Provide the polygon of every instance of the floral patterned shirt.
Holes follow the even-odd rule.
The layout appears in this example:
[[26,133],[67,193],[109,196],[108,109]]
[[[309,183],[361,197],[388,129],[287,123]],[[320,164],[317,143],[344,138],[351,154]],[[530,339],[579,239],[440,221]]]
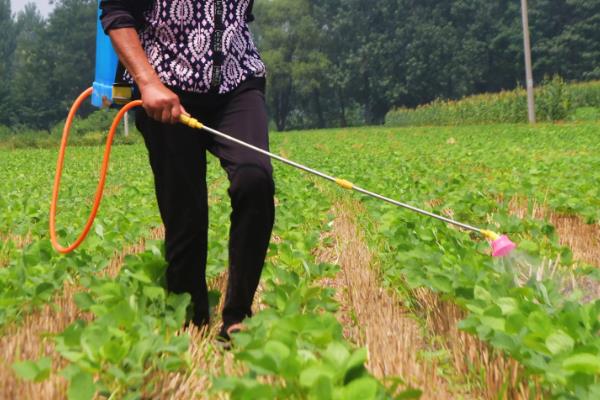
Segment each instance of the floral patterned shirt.
[[[222,94],[230,92],[249,79],[264,77],[266,73],[266,68],[259,55],[248,27],[248,23],[252,0],[205,0],[201,1],[187,0],[156,0],[142,13],[143,23],[137,25],[141,42],[149,61],[164,84],[186,92],[203,93],[213,92]],[[110,25],[105,23],[106,30],[123,26],[116,23]],[[130,77],[126,75],[126,80],[131,81]],[[110,20],[109,14],[105,22]],[[104,14],[108,14],[105,7]]]

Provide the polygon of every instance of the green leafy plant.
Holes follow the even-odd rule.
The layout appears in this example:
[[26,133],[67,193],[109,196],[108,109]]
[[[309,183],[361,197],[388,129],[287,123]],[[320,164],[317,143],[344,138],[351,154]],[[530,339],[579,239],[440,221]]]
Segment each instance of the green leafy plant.
[[[99,275],[114,254],[135,243],[159,222],[145,151],[141,146],[116,147],[110,189],[93,233],[80,251],[68,257],[55,255],[47,238],[47,204],[55,154],[44,149],[0,153],[0,222],[2,237],[29,235],[30,243],[21,248],[7,238],[8,265],[0,269],[0,326],[19,322],[24,315],[50,302],[66,281],[77,282],[85,288],[75,296],[78,307],[92,317],[90,321],[77,321],[55,337],[56,348],[69,365],[61,373],[70,380],[69,397],[80,400],[96,395],[135,398],[151,391],[155,371],[188,371],[188,336],[176,333],[184,321],[189,299],[165,292],[163,278],[165,263],[156,243],[148,242],[147,252],[127,258],[120,273],[113,279]],[[519,243],[520,252],[531,260],[559,258],[567,268],[573,265],[573,254],[559,243],[555,228],[547,219],[530,217],[534,204],[595,223],[600,220],[599,182],[600,163],[596,122],[534,127],[501,125],[482,127],[397,129],[375,128],[273,136],[273,147],[302,162],[346,178],[365,187],[470,223],[508,233]],[[427,288],[460,305],[467,314],[460,327],[522,363],[527,374],[538,376],[545,392],[562,399],[598,398],[600,302],[580,290],[567,291],[554,279],[515,280],[514,266],[490,259],[488,244],[476,237],[371,199],[362,199],[360,219],[365,222],[369,244],[380,259],[384,285],[406,293],[412,288]],[[321,287],[321,279],[336,273],[336,266],[315,263],[312,252],[330,223],[328,214],[338,189],[321,193],[312,180],[294,170],[276,164],[277,200],[276,242],[272,243],[261,296],[264,308],[247,322],[248,329],[234,336],[234,358],[248,370],[242,377],[227,377],[214,370],[214,390],[238,399],[278,398],[358,398],[419,397],[419,391],[406,387],[401,380],[389,387],[373,378],[365,369],[365,351],[346,343],[341,326],[332,314],[338,309],[331,289]],[[76,148],[71,152],[80,169],[69,169],[62,194],[61,237],[66,241],[73,240],[96,182],[88,172],[95,171],[96,148]],[[227,266],[227,221],[226,180],[216,172],[219,166],[211,162],[211,218],[208,274],[215,277]],[[17,361],[12,368],[21,378],[40,381],[55,373],[47,358]],[[528,198],[524,218],[511,215],[511,199]],[[592,269],[575,269],[576,276],[596,283],[599,275]],[[510,101],[502,109],[511,112]]]
[[[527,103],[525,90],[520,88],[513,91],[475,95],[458,100],[437,100],[429,104],[413,109],[400,108],[390,111],[386,117],[386,126],[418,126],[480,124],[509,123],[522,123],[527,122]],[[554,121],[577,118],[576,109],[586,107],[600,107],[600,82],[596,81],[582,83],[568,84],[558,76],[546,80],[536,90],[537,117],[540,121]]]

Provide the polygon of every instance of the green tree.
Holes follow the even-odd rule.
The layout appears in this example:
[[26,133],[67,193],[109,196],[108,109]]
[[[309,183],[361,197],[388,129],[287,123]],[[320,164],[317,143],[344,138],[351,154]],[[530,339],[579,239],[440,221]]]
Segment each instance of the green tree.
[[0,125],[8,125],[10,122],[9,115],[10,117],[11,85],[13,68],[12,63],[15,47],[15,29],[12,17],[10,0],[0,0],[0,32],[2,32],[2,36],[0,36]]
[[[523,54],[520,2],[511,0],[256,0],[255,14],[258,22],[252,27],[268,70],[267,104],[278,129],[327,127],[337,125],[382,123],[390,108],[396,106],[412,107],[438,98],[451,99],[475,93],[512,89],[524,81]],[[11,15],[9,0],[0,0],[0,115],[0,124],[24,125],[47,129],[62,119],[74,97],[91,84],[94,70],[94,43],[97,0],[56,0],[54,10],[46,21],[31,4],[15,18]],[[530,0],[530,15],[535,79],[540,82],[545,76],[558,74],[568,80],[600,79],[600,0]]]
[[600,78],[600,0],[531,0],[531,23],[533,46],[534,71],[539,78],[557,74],[569,80],[577,80],[596,79]]
[[45,30],[46,24],[35,4],[30,3],[18,14],[16,24],[17,31],[16,48],[14,60],[14,74],[12,84],[12,106],[14,111],[11,116],[12,125],[40,128],[48,127],[48,121],[52,113],[52,88],[49,81],[52,71],[51,65],[53,60],[52,55],[46,45],[45,38]]
[[[29,4],[17,17],[17,45],[15,61],[15,72],[12,91],[15,105],[15,113],[13,117],[13,125],[24,125],[40,129],[49,129],[65,117],[69,106],[77,95],[92,83],[94,72],[95,51],[96,1],[88,0],[58,0],[47,21],[43,19],[35,5]],[[91,111],[89,107],[84,113]]]
[[[403,89],[395,78],[400,76],[402,65],[396,61],[402,60],[402,50],[398,44],[401,39],[398,31],[406,17],[397,7],[396,1],[386,0],[371,3],[358,0],[336,0],[331,12],[334,12],[331,36],[335,38],[336,44],[332,46],[334,63],[336,67],[334,83],[342,85],[335,88],[344,95],[337,96],[341,99],[351,99],[361,105],[364,122],[371,124],[382,123],[386,114],[393,102],[391,97]],[[344,105],[340,104],[340,108],[345,109]]]
[[[66,116],[66,112],[76,97],[84,90],[92,85],[94,79],[95,65],[95,48],[97,5],[97,0],[58,0],[48,19],[45,41],[51,49],[54,60],[52,68],[52,84],[56,101],[57,120],[61,120]],[[93,109],[89,107],[82,109],[82,114],[86,115]]]
[[262,49],[262,56],[268,68],[269,78],[268,103],[271,110],[278,130],[286,130],[291,112],[295,106],[308,98],[307,104],[313,103],[314,111],[317,116],[317,126],[325,127],[325,119],[321,102],[321,85],[328,67],[329,60],[322,51],[321,44],[324,39],[323,33],[314,17],[315,9],[311,1],[307,0],[282,0],[274,1],[265,0],[257,2],[255,11],[260,17],[260,26],[256,31],[257,42]]

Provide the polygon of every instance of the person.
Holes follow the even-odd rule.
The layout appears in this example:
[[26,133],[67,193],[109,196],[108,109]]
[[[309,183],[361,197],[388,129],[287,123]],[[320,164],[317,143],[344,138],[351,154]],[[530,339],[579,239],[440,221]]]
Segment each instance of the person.
[[266,69],[256,49],[248,25],[252,20],[252,0],[176,0],[170,1],[104,0],[100,2],[102,27],[109,36],[125,70],[122,78],[136,86],[144,105],[136,113],[136,126],[143,135],[154,177],[158,205],[165,228],[165,249],[168,266],[166,275],[168,290],[175,293],[190,293],[194,307],[192,323],[201,327],[209,322],[208,292],[205,275],[208,239],[208,210],[206,176],[206,151],[218,157],[230,181],[228,193],[231,201],[228,280],[222,316],[221,338],[228,340],[231,333],[240,329],[242,320],[252,315],[251,308],[262,270],[274,222],[274,187],[272,167],[269,158],[237,145],[177,123],[181,115],[189,113],[207,125],[268,151],[268,122],[264,95]]

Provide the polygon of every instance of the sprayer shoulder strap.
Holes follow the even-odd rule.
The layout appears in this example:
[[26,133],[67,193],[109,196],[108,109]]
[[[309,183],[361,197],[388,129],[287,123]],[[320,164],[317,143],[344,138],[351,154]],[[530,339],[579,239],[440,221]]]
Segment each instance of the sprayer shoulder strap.
[[124,76],[126,71],[125,67],[121,61],[119,61],[117,67],[114,82],[117,84],[125,83]]
[[254,16],[252,12],[253,10],[254,0],[250,0],[248,6],[246,14],[246,22],[251,22],[255,20]]

